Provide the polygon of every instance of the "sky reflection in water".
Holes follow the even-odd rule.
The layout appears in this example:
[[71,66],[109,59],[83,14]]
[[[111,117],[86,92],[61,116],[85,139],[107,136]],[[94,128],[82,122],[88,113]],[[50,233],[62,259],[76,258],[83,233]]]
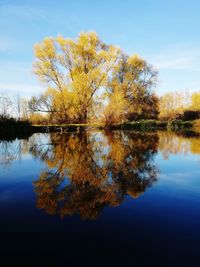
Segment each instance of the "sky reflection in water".
[[[34,246],[39,246],[38,255],[45,263],[49,261],[62,264],[68,261],[82,261],[74,258],[76,248],[77,253],[85,255],[86,251],[90,250],[92,260],[103,248],[108,251],[99,256],[99,264],[105,255],[111,262],[122,262],[129,265],[132,256],[136,264],[158,264],[162,266],[172,266],[171,261],[178,266],[198,266],[198,256],[200,236],[200,214],[199,210],[200,200],[200,139],[198,135],[191,137],[165,132],[143,134],[132,132],[100,132],[88,131],[88,132],[60,135],[55,133],[49,134],[35,134],[27,140],[0,141],[0,228],[2,239],[4,243],[3,255],[8,255],[11,251],[20,259],[20,251],[26,251],[26,257],[33,256]],[[66,249],[70,252],[61,257],[53,256],[43,257],[52,250],[61,252]],[[119,250],[121,256],[113,257]],[[45,250],[43,254],[41,247]],[[98,248],[97,252],[94,247]]]

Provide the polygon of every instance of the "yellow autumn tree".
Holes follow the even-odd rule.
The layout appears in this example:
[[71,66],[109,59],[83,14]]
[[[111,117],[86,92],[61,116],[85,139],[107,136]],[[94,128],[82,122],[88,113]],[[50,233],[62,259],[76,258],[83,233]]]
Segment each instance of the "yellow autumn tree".
[[61,122],[86,123],[93,118],[98,119],[101,115],[103,109],[104,121],[113,123],[125,120],[132,120],[140,118],[157,118],[157,99],[151,90],[156,85],[157,72],[143,59],[136,55],[130,56],[125,55],[122,50],[114,46],[103,43],[95,32],[86,33],[82,32],[77,39],[73,40],[59,36],[56,38],[46,38],[40,43],[35,45],[34,49],[35,53],[34,72],[42,82],[46,84],[47,88],[46,92],[39,97],[33,97],[29,103],[30,110],[41,112],[48,112],[50,121]]
[[39,44],[35,45],[34,50],[36,59],[34,63],[34,73],[38,76],[40,80],[48,86],[48,91],[38,98],[32,98],[30,105],[31,109],[37,111],[50,112],[52,117],[59,118],[60,121],[65,122],[73,121],[74,122],[82,122],[84,123],[88,121],[88,117],[98,95],[99,90],[106,85],[107,79],[118,57],[119,49],[111,45],[107,45],[101,41],[95,32],[86,33],[82,32],[77,39],[73,40],[59,36],[56,38],[46,38]]
[[120,122],[124,120],[132,120],[144,118],[156,118],[158,113],[157,103],[157,99],[153,92],[152,93],[152,88],[156,85],[157,77],[157,71],[149,64],[143,59],[137,55],[130,56],[130,57],[121,52],[120,57],[117,63],[112,70],[112,74],[107,87],[108,104],[105,108],[105,115],[107,119],[109,118],[111,124],[114,122]]
[[177,117],[178,115],[182,114],[185,110],[189,108],[191,104],[191,97],[188,91],[186,90],[181,92],[179,91],[165,93],[164,95],[160,97],[159,102],[159,118],[162,119],[173,119]]
[[191,108],[192,110],[196,110],[200,111],[200,92],[195,92],[197,93],[193,93],[191,97]]

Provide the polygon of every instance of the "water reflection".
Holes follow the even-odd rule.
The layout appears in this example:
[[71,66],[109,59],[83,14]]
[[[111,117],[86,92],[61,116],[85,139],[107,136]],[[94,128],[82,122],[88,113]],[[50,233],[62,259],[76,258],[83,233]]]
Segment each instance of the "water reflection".
[[97,132],[87,131],[79,133],[72,133],[60,135],[56,133],[46,134],[34,134],[29,139],[10,141],[0,141],[0,165],[4,168],[10,167],[13,161],[20,160],[25,155],[30,155],[44,163],[45,166],[33,183],[38,208],[43,210],[49,214],[63,216],[76,214],[85,219],[94,219],[98,217],[105,207],[110,207],[119,206],[124,200],[128,196],[136,198],[157,181],[158,169],[155,164],[154,159],[155,154],[160,151],[164,159],[168,159],[171,154],[200,154],[200,139],[198,134],[191,133],[177,134],[170,132],[144,133],[140,133],[129,131],[105,132],[101,131]]
[[43,170],[40,175],[38,180],[34,184],[35,191],[37,195],[37,207],[52,215],[59,214],[62,218],[66,215],[79,214],[82,219],[95,219],[102,211],[106,206],[119,206],[127,195],[136,197],[142,193],[156,181],[157,171],[153,161],[153,155],[157,152],[158,138],[157,134],[152,134],[144,135],[133,133],[126,133],[122,132],[116,133],[95,133],[85,132],[80,134],[59,135],[54,133],[50,135],[51,142],[44,146],[34,145],[31,150],[35,157],[38,157],[46,163],[47,169]]
[[19,160],[17,161],[21,161],[21,156],[29,153],[29,143],[27,139],[21,140],[18,139],[13,142],[13,140],[0,140],[0,166],[2,166],[2,168],[7,168],[11,166],[13,162],[14,161]]
[[181,154],[187,155],[189,153],[196,154],[200,154],[200,135],[199,133],[191,132],[186,132],[176,133],[168,131],[163,131],[165,132],[158,132],[159,140],[159,150],[160,150],[162,154],[164,159],[168,159],[170,155],[174,155]]

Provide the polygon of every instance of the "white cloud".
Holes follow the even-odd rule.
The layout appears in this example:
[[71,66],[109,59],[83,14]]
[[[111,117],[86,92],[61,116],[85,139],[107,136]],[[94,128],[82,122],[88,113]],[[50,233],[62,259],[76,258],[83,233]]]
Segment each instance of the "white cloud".
[[32,71],[32,67],[31,63],[23,62],[2,61],[1,63],[0,61],[0,92],[7,92],[11,94],[21,93],[20,94],[20,95],[25,96],[30,96],[42,92],[44,89],[40,83],[37,80]]
[[159,53],[154,55],[150,57],[150,60],[154,66],[161,70],[184,70],[196,72],[200,72],[200,51],[199,46],[195,45],[183,45],[179,44],[181,45],[173,45],[166,47],[159,52]]
[[23,17],[33,19],[45,19],[46,17],[46,16],[41,10],[29,5],[25,5],[15,4],[11,3],[13,4],[6,4],[0,5],[0,9],[3,15],[4,14],[9,14],[15,16]]
[[154,63],[158,69],[165,69],[178,70],[191,69],[192,65],[192,59],[188,57],[181,57],[171,56],[171,58],[168,56],[159,56],[155,59]]
[[[76,13],[71,12],[67,19],[66,18],[66,12],[63,11],[65,10],[61,10],[59,6],[55,7],[53,11],[54,12],[48,12],[48,9],[44,7],[31,3],[15,4],[17,3],[2,4],[2,6],[0,2],[0,12],[2,15],[0,18],[0,22],[1,26],[11,22],[8,21],[11,18],[17,19],[21,19],[27,23],[34,21],[40,22],[43,27],[44,23],[44,22],[48,24],[55,25],[59,25],[63,28],[64,27],[67,31],[72,33],[75,31],[80,30],[81,27],[82,29],[82,25],[80,20]],[[59,21],[57,15],[59,11]]]
[[22,96],[26,96],[30,97],[32,95],[36,95],[40,93],[45,89],[40,86],[26,83],[1,83],[0,81],[0,92],[6,92],[12,95],[14,95],[18,93]]

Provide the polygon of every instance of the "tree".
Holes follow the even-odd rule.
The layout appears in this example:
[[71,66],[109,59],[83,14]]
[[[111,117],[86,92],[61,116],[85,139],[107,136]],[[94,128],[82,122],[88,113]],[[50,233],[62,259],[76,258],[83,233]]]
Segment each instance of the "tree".
[[116,90],[109,96],[109,100],[108,104],[105,107],[103,111],[103,119],[106,126],[109,126],[114,124],[117,123],[123,122],[123,121],[125,118],[125,111],[127,106],[127,102],[122,93],[122,92]]
[[19,94],[18,94],[14,97],[13,98],[13,109],[16,116],[18,120],[21,120],[21,114],[22,116],[21,111],[22,113],[21,108],[21,102],[22,100]]
[[194,110],[198,111],[196,110],[200,111],[200,92],[195,92],[197,93],[193,93],[191,97],[191,109]]
[[11,112],[11,108],[13,104],[12,100],[11,99],[7,94],[3,93],[0,96],[0,115],[4,117],[4,118],[8,118],[9,117]]
[[116,111],[119,105],[122,110],[119,112],[124,115],[120,117],[127,120],[133,120],[143,118],[153,118],[157,117],[157,100],[151,89],[155,86],[157,78],[157,71],[143,59],[136,55],[128,57],[123,53],[121,53],[120,58],[118,62],[113,69],[112,74],[110,80],[108,84],[108,92],[109,102],[108,107],[112,106],[113,100],[113,96],[117,96],[118,100],[118,104],[116,107]]
[[187,90],[186,91],[180,92],[177,91],[173,92],[169,92],[160,97],[159,102],[159,110],[160,112],[159,117],[162,119],[173,119],[177,117],[178,115],[180,116],[184,111],[185,110],[189,108],[191,104],[191,99],[190,95]]
[[23,120],[28,120],[28,119],[30,115],[30,110],[28,104],[29,106],[29,101],[25,98],[21,98],[20,105],[21,103],[21,109],[20,107],[21,111],[21,116]]
[[119,49],[111,45],[107,45],[101,41],[95,32],[90,32],[88,33],[80,33],[78,39],[74,40],[70,39],[66,39],[61,36],[54,38],[45,38],[42,43],[35,45],[35,53],[36,59],[34,65],[34,72],[39,78],[43,82],[48,85],[48,89],[45,94],[36,99],[34,98],[31,100],[30,105],[34,111],[50,112],[54,116],[59,117],[61,121],[66,122],[73,121],[84,122],[88,122],[88,117],[93,106],[98,92],[102,87],[106,85],[107,79],[118,57]]
[[97,107],[103,111],[103,117],[106,122],[129,120],[141,118],[153,118],[157,117],[157,100],[151,89],[156,85],[157,73],[150,64],[143,59],[136,55],[130,56],[125,55],[122,50],[114,46],[103,43],[94,31],[88,33],[81,33],[76,40],[66,39],[61,36],[54,38],[45,38],[43,42],[35,46],[35,53],[36,59],[34,63],[34,71],[41,81],[47,85],[47,89],[45,93],[38,97],[33,97],[29,104],[30,108],[34,111],[50,113],[50,121],[63,122],[85,123],[99,116],[101,112],[97,111]]

